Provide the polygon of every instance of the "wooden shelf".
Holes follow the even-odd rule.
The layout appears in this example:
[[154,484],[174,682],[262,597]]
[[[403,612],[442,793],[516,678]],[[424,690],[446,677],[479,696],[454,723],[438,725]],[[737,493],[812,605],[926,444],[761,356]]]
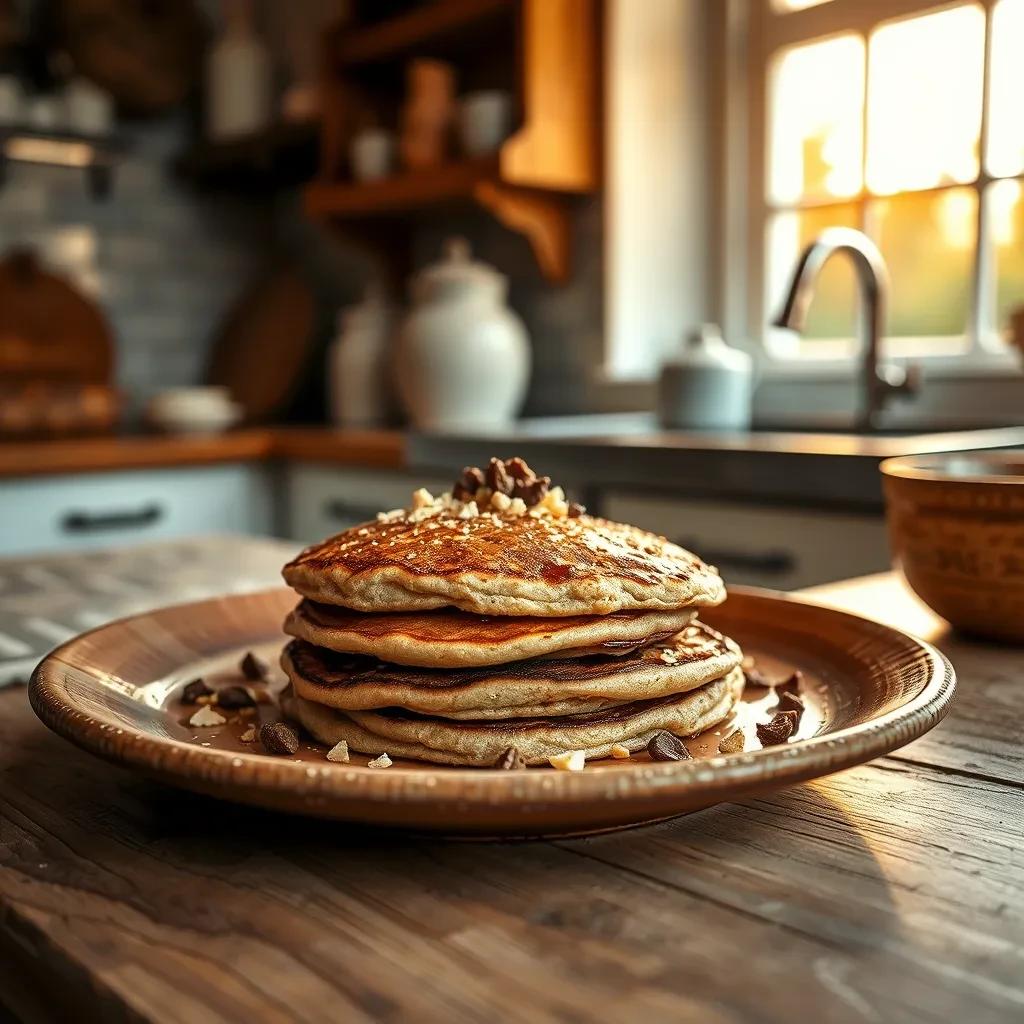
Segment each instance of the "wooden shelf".
[[359,29],[349,29],[342,25],[332,30],[331,57],[338,67],[352,67],[401,60],[411,56],[444,55],[451,46],[457,46],[474,37],[491,23],[515,14],[516,0],[434,0],[400,16]]

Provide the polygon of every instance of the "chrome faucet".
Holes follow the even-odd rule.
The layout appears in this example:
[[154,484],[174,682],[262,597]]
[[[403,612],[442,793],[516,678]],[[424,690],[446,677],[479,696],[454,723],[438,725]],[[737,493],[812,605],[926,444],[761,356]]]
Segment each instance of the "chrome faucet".
[[783,307],[772,325],[799,331],[804,329],[807,312],[813,297],[815,280],[823,265],[836,252],[848,253],[856,269],[863,307],[861,318],[863,340],[861,405],[857,420],[858,429],[868,431],[876,429],[879,414],[893,397],[915,395],[919,388],[919,375],[916,367],[906,368],[881,362],[879,349],[884,327],[889,284],[889,275],[883,256],[875,244],[863,233],[853,229],[836,227],[824,230],[804,251],[797,266]]

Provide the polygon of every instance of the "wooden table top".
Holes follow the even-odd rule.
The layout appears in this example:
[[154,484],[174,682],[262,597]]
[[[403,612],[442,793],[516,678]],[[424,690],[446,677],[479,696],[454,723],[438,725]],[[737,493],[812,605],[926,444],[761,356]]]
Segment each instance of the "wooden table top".
[[820,1022],[946,1021],[999,1022],[1024,1019],[1024,752],[1019,725],[1024,679],[1021,652],[955,639],[889,575],[817,589],[818,598],[926,634],[951,657],[960,678],[960,698],[940,728],[894,755],[826,779],[641,830],[571,841],[493,844],[453,843],[300,820],[217,803],[157,786],[79,752],[35,722],[22,689],[0,693],[0,1001],[24,1021],[92,1018],[158,1021],[608,1021],[654,1020]]

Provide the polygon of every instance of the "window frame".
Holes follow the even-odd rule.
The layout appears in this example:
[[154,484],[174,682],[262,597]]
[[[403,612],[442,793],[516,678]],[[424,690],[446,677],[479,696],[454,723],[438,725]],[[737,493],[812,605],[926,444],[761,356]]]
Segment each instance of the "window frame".
[[[991,252],[985,192],[994,181],[1024,179],[1024,173],[1008,177],[989,175],[986,165],[992,47],[992,12],[999,0],[831,0],[812,7],[788,11],[775,10],[770,0],[747,0],[746,51],[750,75],[746,83],[745,125],[726,124],[734,139],[734,149],[741,145],[747,156],[747,194],[745,259],[746,279],[741,301],[735,295],[722,316],[742,328],[757,350],[767,376],[851,376],[856,360],[843,356],[786,355],[770,342],[767,328],[768,231],[771,219],[776,213],[826,205],[856,205],[863,226],[875,195],[864,180],[856,195],[827,202],[774,204],[769,202],[768,175],[770,116],[770,78],[775,57],[785,48],[854,32],[865,40],[865,112],[864,155],[867,147],[867,91],[870,87],[868,67],[871,35],[879,26],[972,3],[985,13],[985,49],[978,175],[971,181],[895,195],[945,191],[951,188],[971,188],[977,196],[976,242],[964,350],[953,354],[927,354],[927,338],[908,338],[903,350],[892,353],[896,361],[926,361],[931,371],[1020,372],[1013,350],[998,341],[998,330],[984,323],[992,303]],[[732,266],[739,265],[734,245],[730,252]]]

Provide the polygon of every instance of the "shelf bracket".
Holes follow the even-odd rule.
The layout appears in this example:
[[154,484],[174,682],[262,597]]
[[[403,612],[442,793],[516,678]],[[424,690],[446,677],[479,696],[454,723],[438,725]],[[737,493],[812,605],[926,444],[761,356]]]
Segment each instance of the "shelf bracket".
[[571,250],[569,217],[564,200],[498,184],[491,181],[481,181],[474,186],[473,196],[476,202],[490,212],[505,226],[525,236],[529,242],[539,266],[546,279],[555,283],[565,283],[571,274]]

